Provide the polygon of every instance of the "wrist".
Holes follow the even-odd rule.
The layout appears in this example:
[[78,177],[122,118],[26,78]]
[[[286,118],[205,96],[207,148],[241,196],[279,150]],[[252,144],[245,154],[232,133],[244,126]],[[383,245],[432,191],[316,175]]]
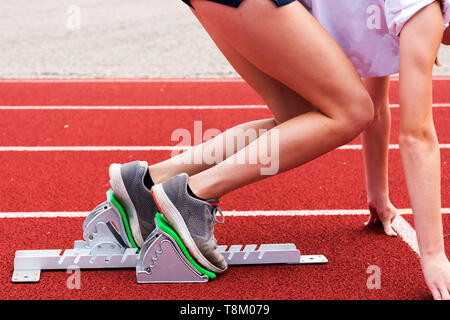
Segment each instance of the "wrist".
[[389,193],[386,189],[382,191],[373,192],[368,192],[368,199],[367,203],[369,207],[375,207],[375,208],[388,206],[390,204]]
[[421,252],[421,261],[423,262],[441,260],[448,260],[448,259],[444,250],[436,250],[438,251]]

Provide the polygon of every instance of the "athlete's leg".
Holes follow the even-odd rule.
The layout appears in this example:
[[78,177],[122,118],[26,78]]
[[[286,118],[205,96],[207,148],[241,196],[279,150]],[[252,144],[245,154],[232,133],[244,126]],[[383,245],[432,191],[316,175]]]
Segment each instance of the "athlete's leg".
[[[355,69],[340,48],[307,11],[297,1],[277,9],[271,1],[246,0],[237,9],[224,6],[209,1],[197,0],[192,2],[199,15],[219,32],[224,40],[256,67],[293,90],[318,108],[293,118],[278,125],[223,162],[190,178],[190,187],[202,198],[217,198],[230,191],[265,177],[260,171],[265,167],[259,157],[256,165],[251,163],[251,157],[258,154],[261,147],[271,149],[270,140],[275,141],[279,144],[272,151],[277,151],[279,155],[274,173],[282,172],[303,164],[353,139],[371,122],[373,115],[372,103]],[[245,159],[245,164],[241,165],[240,159]]]
[[[287,87],[312,104],[304,114],[303,108],[296,105],[297,115],[277,125],[219,164],[192,176],[188,185],[188,175],[181,174],[152,187],[153,198],[161,211],[176,230],[188,248],[201,264],[212,271],[222,272],[228,267],[223,257],[216,249],[216,241],[213,235],[214,216],[219,210],[214,199],[234,189],[260,179],[268,174],[275,174],[300,165],[353,139],[373,120],[373,108],[370,98],[353,66],[339,47],[307,11],[297,2],[278,8],[270,0],[246,0],[236,9],[208,1],[192,1],[207,30],[210,24],[212,37],[215,32],[232,48],[263,73],[283,84],[280,88]],[[262,84],[259,80],[252,82],[249,75],[245,76],[245,68],[239,68],[242,75],[255,87]],[[262,155],[270,155],[272,161],[268,172]],[[264,99],[266,93],[265,89],[259,89]],[[144,172],[139,168],[133,172]],[[197,196],[191,195],[190,188]],[[146,216],[145,212],[136,216]],[[268,102],[270,108],[275,105]],[[199,198],[210,199],[205,201]]]
[[[184,172],[191,176],[209,168],[235,153],[257,138],[261,132],[271,129],[276,125],[313,109],[312,105],[293,90],[263,72],[252,64],[226,42],[216,30],[214,26],[209,23],[194,10],[192,10],[194,14],[207,31],[217,46],[233,67],[242,77],[262,98],[268,106],[275,118],[252,121],[239,125],[227,130],[216,137],[192,148],[185,152],[169,159],[150,166],[149,168],[152,179],[155,183],[160,183],[177,174]],[[218,155],[214,162],[204,160],[208,150],[215,150]],[[225,143],[229,141],[242,141],[242,144]],[[203,161],[193,161],[199,158]]]

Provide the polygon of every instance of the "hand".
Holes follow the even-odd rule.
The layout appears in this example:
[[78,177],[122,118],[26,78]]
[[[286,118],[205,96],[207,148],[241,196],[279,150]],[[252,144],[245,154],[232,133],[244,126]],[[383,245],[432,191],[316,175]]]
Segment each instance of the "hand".
[[421,262],[424,275],[426,283],[432,294],[435,300],[450,300],[450,264],[445,254],[429,257],[422,257]]
[[397,210],[388,199],[385,203],[375,205],[370,203],[369,204],[370,215],[369,220],[365,222],[365,226],[382,226],[386,235],[396,237],[397,235],[392,228],[392,224],[397,216]]

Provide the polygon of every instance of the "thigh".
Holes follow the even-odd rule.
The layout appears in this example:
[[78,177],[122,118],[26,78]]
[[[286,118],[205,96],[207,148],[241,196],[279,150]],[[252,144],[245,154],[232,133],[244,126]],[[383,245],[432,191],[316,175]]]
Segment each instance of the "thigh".
[[204,17],[196,12],[196,10],[191,10],[210,36],[218,48],[232,66],[241,76],[262,98],[268,106],[274,116],[277,123],[281,123],[309,111],[313,110],[313,105],[302,97],[296,92],[279,81],[268,75],[251,63],[229,44],[220,34],[216,29],[214,25],[210,24]]
[[360,77],[351,63],[337,44],[300,3],[296,2],[277,8],[270,0],[246,0],[237,8],[219,5],[213,2],[202,0],[193,0],[192,2],[196,10],[227,42],[231,46],[252,64],[265,73],[293,90],[326,114],[333,117],[341,112],[348,104],[349,100],[354,101],[355,96],[364,94],[366,99],[367,93],[364,89]]

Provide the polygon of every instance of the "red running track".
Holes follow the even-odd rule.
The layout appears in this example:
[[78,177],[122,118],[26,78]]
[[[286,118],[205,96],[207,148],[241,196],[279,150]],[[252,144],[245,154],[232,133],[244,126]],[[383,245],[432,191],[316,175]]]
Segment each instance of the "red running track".
[[[7,106],[38,106],[81,105],[114,106],[118,105],[129,106],[162,105],[236,105],[263,104],[261,98],[244,82],[240,79],[212,79],[208,80],[200,79],[127,79],[59,80],[9,80],[0,80],[0,105]],[[448,90],[450,78],[446,77],[434,77],[433,98],[435,103],[450,103],[450,90]],[[390,103],[398,103],[398,78],[392,77],[390,92]]]
[[[219,299],[374,299],[426,299],[430,298],[420,270],[420,265],[416,254],[399,238],[388,238],[377,229],[364,229],[365,216],[309,216],[307,217],[266,217],[262,218],[248,217],[228,217],[225,225],[216,228],[216,233],[219,243],[236,244],[248,243],[293,242],[306,254],[324,253],[329,259],[328,265],[306,266],[270,266],[230,267],[225,274],[206,284],[136,285],[134,270],[92,271],[81,271],[81,290],[70,290],[65,286],[69,275],[63,271],[43,272],[39,284],[13,284],[9,282],[12,272],[12,263],[4,263],[0,265],[0,280],[3,298],[12,299]],[[16,250],[27,248],[32,249],[65,248],[73,246],[73,240],[81,237],[82,218],[40,218],[38,219],[0,219],[0,230],[5,238],[14,238],[14,243],[1,242],[0,247],[0,261],[10,261]],[[366,283],[368,276],[367,269],[370,265],[378,265],[382,272],[381,289],[368,290]],[[446,230],[450,229],[450,219],[446,218]],[[274,231],[274,226],[280,226],[281,232]]]
[[[177,129],[188,129],[194,136],[194,121],[201,121],[200,137],[209,129],[218,129],[222,132],[241,123],[253,120],[271,118],[271,112],[267,109],[233,109],[231,110],[0,110],[0,146],[82,146],[87,145],[110,146],[165,146],[176,145],[180,142],[171,138],[173,132]],[[438,107],[433,110],[434,121],[440,143],[450,143],[450,131],[448,127],[450,120],[450,103],[448,107]],[[392,131],[390,144],[398,144],[399,116],[399,108],[392,108]],[[352,143],[361,143],[359,138]],[[194,138],[192,136],[192,144],[196,144]]]
[[[0,197],[2,201],[2,211],[89,211],[104,199],[109,182],[108,171],[109,164],[113,162],[122,163],[137,160],[146,160],[150,163],[166,159],[170,152],[9,152],[9,160],[0,172]],[[305,209],[357,209],[366,208],[366,197],[364,183],[362,156],[360,151],[346,150],[336,150],[317,159],[303,166],[232,192],[221,199],[221,207],[225,210],[282,210]],[[409,204],[398,150],[390,150],[390,192],[393,203],[399,208],[408,208]],[[446,149],[441,152],[443,172],[448,172],[450,163],[450,150]],[[444,191],[450,184],[449,174],[444,174],[442,178],[442,187]],[[443,207],[450,207],[450,198],[444,194]]]
[[[73,241],[81,238],[82,218],[0,218],[0,232],[7,241],[0,242],[0,295],[1,299],[427,299],[431,298],[423,279],[417,254],[400,238],[388,238],[377,228],[365,229],[362,223],[368,218],[363,215],[348,215],[344,209],[366,209],[366,200],[361,150],[336,150],[302,167],[233,192],[221,199],[222,210],[313,210],[326,209],[341,210],[344,215],[283,217],[279,216],[243,217],[227,217],[225,224],[217,227],[216,233],[219,243],[234,244],[284,242],[294,242],[306,254],[325,254],[330,262],[325,266],[283,266],[233,267],[225,274],[206,284],[136,285],[134,270],[82,271],[82,290],[70,290],[66,288],[67,272],[43,272],[40,284],[11,284],[14,250],[29,249],[60,249],[73,247]],[[101,111],[94,110],[0,110],[0,146],[96,146],[171,145],[170,135],[175,128],[191,129],[195,120],[202,120],[204,129],[217,128],[221,130],[244,121],[263,118],[270,115],[267,110],[256,109],[234,110],[186,110],[180,111],[128,110]],[[88,211],[104,200],[108,184],[107,168],[111,162],[125,162],[137,159],[153,162],[163,160],[171,154],[166,151],[72,151],[56,152],[0,151],[1,162],[0,185],[1,212],[13,212]],[[115,105],[233,105],[262,104],[259,98],[242,81],[161,81],[157,80],[91,81],[0,81],[0,106]],[[398,208],[408,208],[409,204],[398,150],[390,150],[390,188],[392,201]],[[448,125],[450,107],[434,108],[434,115],[440,143],[449,143],[450,134]],[[442,148],[443,207],[450,207],[448,166],[450,151]],[[378,265],[383,273],[381,290],[369,290],[366,285],[369,265]],[[449,78],[435,81],[435,103],[450,103]],[[397,144],[398,109],[393,109],[393,133],[390,143]],[[398,82],[394,80],[391,87],[391,103],[397,103],[396,96]],[[444,215],[444,232],[450,233],[450,215]],[[404,215],[405,219],[413,226],[412,216]],[[445,239],[448,254],[449,238]]]

